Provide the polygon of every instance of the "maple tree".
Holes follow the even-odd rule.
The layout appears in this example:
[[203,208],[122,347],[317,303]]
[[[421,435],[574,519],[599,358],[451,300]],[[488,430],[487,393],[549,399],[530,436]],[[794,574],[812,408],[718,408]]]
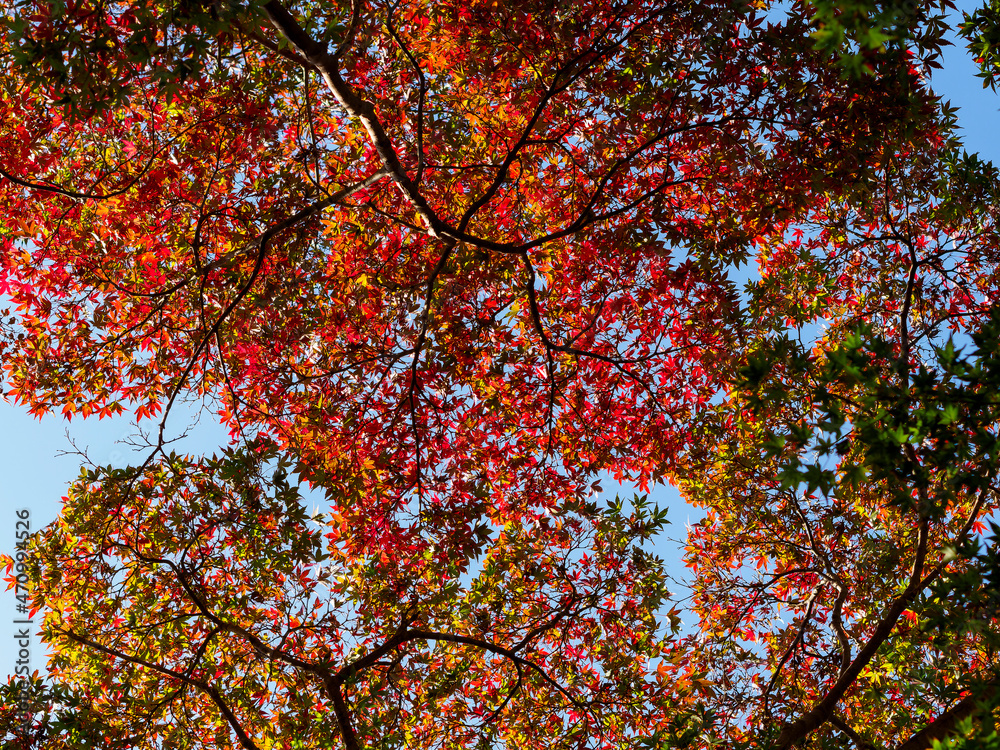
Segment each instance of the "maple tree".
[[[677,747],[901,744],[916,749],[977,715],[974,698],[995,685],[988,552],[974,542],[994,504],[996,351],[989,346],[996,281],[995,183],[989,166],[957,155],[950,117],[923,81],[940,48],[947,2],[888,16],[894,35],[851,26],[846,37],[861,66],[852,76],[815,41],[812,9],[798,5],[778,18],[766,3],[547,2],[75,2],[22,0],[4,22],[0,127],[0,290],[9,301],[0,336],[8,392],[33,412],[153,420],[147,460],[137,467],[86,467],[56,522],[34,539],[32,588],[53,653],[48,683],[32,682],[33,720],[25,730],[12,700],[3,708],[21,747]],[[661,562],[643,548],[666,520],[642,498],[603,504],[592,493],[605,474],[646,488],[669,477],[710,513],[688,540],[699,633],[683,633]],[[234,444],[214,457],[170,453],[166,420],[181,400],[207,404],[230,428]],[[763,278],[744,296],[732,281],[734,266],[755,259]],[[979,336],[971,355],[943,346],[948,331]],[[306,513],[303,482],[325,496],[323,514]],[[835,5],[817,5],[819,22],[845,18]],[[815,340],[796,348],[791,331]]]

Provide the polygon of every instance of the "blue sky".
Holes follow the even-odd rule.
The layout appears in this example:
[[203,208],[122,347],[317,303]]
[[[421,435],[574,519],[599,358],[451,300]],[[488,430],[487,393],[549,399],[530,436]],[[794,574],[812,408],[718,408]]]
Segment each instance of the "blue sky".
[[[98,464],[129,464],[130,447],[120,442],[129,438],[133,431],[127,419],[75,420],[70,424],[60,417],[50,416],[39,421],[28,416],[25,410],[0,401],[0,550],[10,553],[14,548],[15,510],[30,508],[32,528],[36,529],[52,520],[57,515],[59,500],[79,470],[82,458],[72,451],[85,450],[91,462]],[[1000,164],[1000,100],[975,77],[976,67],[962,46],[954,46],[945,51],[943,71],[935,71],[932,80],[934,90],[959,107],[959,120],[967,150],[977,152]],[[14,639],[15,602],[11,591],[0,594],[0,674],[13,673],[16,654]],[[687,507],[673,488],[659,487],[650,494],[661,506],[670,506],[673,524],[668,530],[667,537],[683,538],[685,521],[701,517],[700,512]],[[225,430],[202,425],[177,447],[190,452],[213,452],[225,439]],[[675,545],[665,538],[656,551],[671,564],[671,570],[680,573]],[[31,647],[32,668],[44,668],[44,654],[36,638]],[[169,425],[174,436],[183,431],[191,412],[173,416]],[[959,8],[973,9],[974,3],[958,2]],[[605,489],[614,492],[610,482],[605,482]]]

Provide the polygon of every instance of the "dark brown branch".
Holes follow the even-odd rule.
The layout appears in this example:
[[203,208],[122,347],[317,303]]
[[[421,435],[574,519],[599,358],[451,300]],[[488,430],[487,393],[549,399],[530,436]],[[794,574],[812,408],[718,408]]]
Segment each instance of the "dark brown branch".
[[806,630],[812,618],[816,599],[820,591],[817,587],[810,596],[798,631],[778,662],[772,676],[762,694],[765,713],[770,717],[770,709],[769,704],[771,692],[775,687],[783,669],[792,656],[796,648],[803,643]]
[[155,663],[111,648],[71,631],[56,628],[56,631],[76,642],[118,660],[133,664],[172,678],[184,685],[188,685],[196,688],[209,696],[239,739],[244,750],[261,750],[248,736],[236,716],[222,698],[217,688],[205,682]]
[[539,674],[542,679],[564,696],[574,707],[584,711],[585,706],[571,693],[556,681],[540,666],[534,662],[519,655],[513,650],[482,639],[433,631],[415,629],[407,631],[408,640],[432,640],[470,645],[505,657],[512,662],[526,667]]
[[[165,146],[153,152],[150,158],[140,171],[121,188],[106,193],[84,192],[74,190],[51,183],[39,183],[20,178],[0,166],[0,176],[21,187],[36,191],[60,195],[68,198],[82,200],[107,200],[125,194],[144,177],[159,154],[165,151]],[[100,184],[99,180],[96,184]]]
[[430,327],[435,286],[449,259],[456,244],[449,240],[446,244],[445,249],[429,275],[426,283],[427,291],[422,316],[421,327],[414,345],[410,369],[409,403],[411,428],[413,432],[415,460],[415,468],[418,497],[423,495],[422,486],[421,443],[416,411],[416,404],[419,361]]
[[246,733],[235,714],[222,697],[218,689],[213,686],[206,686],[205,691],[216,705],[237,736],[242,747],[246,750],[261,750],[257,746]]
[[830,719],[839,700],[851,686],[893,631],[897,622],[912,600],[926,584],[921,579],[928,544],[928,522],[921,522],[916,553],[907,587],[892,603],[858,654],[846,669],[842,669],[836,682],[823,698],[801,717],[784,727],[779,735],[776,746],[780,750],[790,747]]
[[849,737],[860,750],[880,750],[879,747],[862,736],[856,731],[844,720],[835,714],[830,717],[830,723],[843,733]]
[[[393,19],[395,8],[390,8],[386,23],[387,29],[390,35],[401,49],[413,68],[419,80],[418,100],[416,118],[416,148],[417,158],[416,175],[414,179],[415,185],[419,185],[423,176],[425,165],[424,140],[424,114],[427,89],[426,78],[419,64],[408,47],[396,31]],[[355,4],[360,0],[353,0]]]
[[[929,520],[921,521],[916,553],[906,589],[895,599],[858,654],[848,667],[841,672],[836,683],[823,698],[801,717],[784,727],[779,736],[776,745],[777,750],[789,748],[820,726],[831,719],[836,704],[892,633],[898,620],[914,597],[943,573],[950,561],[944,560],[930,570],[927,574],[923,574],[926,559],[929,533]],[[993,491],[992,484],[997,474],[997,467],[994,463],[968,517],[952,543],[959,544],[966,538],[976,520],[988,494]]]
[[315,70],[316,67],[299,55],[287,49],[283,48],[271,40],[254,31],[249,30],[242,23],[236,22],[233,25],[249,38],[258,43],[267,49],[279,55],[292,63]]
[[350,715],[349,709],[343,695],[340,683],[330,680],[325,680],[327,689],[334,706],[334,711],[346,750],[360,750],[360,745]]
[[[374,105],[360,96],[341,76],[336,55],[330,53],[326,45],[312,38],[279,0],[271,0],[263,7],[274,28],[288,41],[292,48],[321,74],[329,89],[348,113],[359,119],[385,168],[406,200],[413,206],[431,236],[450,240],[501,253],[520,254],[527,250],[576,233],[586,226],[613,218],[627,212],[651,197],[670,187],[704,179],[700,177],[666,180],[622,207],[596,216],[586,210],[568,227],[524,243],[500,243],[469,235],[463,230],[474,212],[467,212],[460,228],[456,229],[440,218],[420,192],[418,186],[402,165],[392,141],[378,117]],[[672,135],[698,128],[717,126],[736,119],[730,115],[715,121],[691,123],[667,130],[638,146],[631,156]],[[518,146],[510,152],[492,186],[476,203],[484,205],[499,186],[503,174],[524,144],[520,142]],[[588,202],[588,206],[595,203],[606,183],[625,161],[625,156],[612,167]],[[550,89],[549,98],[561,88]]]
[[935,740],[942,740],[949,736],[961,720],[976,714],[983,699],[995,697],[997,693],[998,683],[989,683],[985,695],[981,693],[968,696],[947,711],[936,718],[929,724],[896,748],[896,750],[929,750]]
[[447,226],[432,209],[404,168],[386,131],[376,114],[375,107],[360,96],[340,75],[337,58],[329,52],[326,45],[315,40],[304,30],[292,14],[278,0],[271,0],[263,7],[272,24],[297,52],[319,71],[331,92],[345,109],[360,120],[384,166],[402,194],[414,207],[425,223],[428,233],[435,237],[443,236]]
[[519,663],[514,662],[516,670],[517,676],[516,682],[508,692],[504,699],[497,708],[492,711],[482,722],[482,727],[495,720],[506,707],[512,699],[520,690],[523,684],[523,668]]
[[362,0],[350,0],[351,4],[351,15],[347,30],[341,43],[332,55],[333,60],[338,60],[353,44],[356,37],[362,5]]
[[239,290],[236,295],[223,310],[208,332],[204,335],[190,356],[188,362],[173,389],[164,410],[164,416],[159,425],[158,445],[163,446],[166,420],[173,405],[202,354],[206,349],[210,341],[215,339],[223,323],[239,305],[252,288],[262,269],[270,242],[281,232],[315,215],[386,176],[383,172],[378,172],[358,183],[339,191],[302,209],[291,216],[275,224],[260,235],[249,247],[257,249],[257,254],[249,277]]
[[842,616],[843,605],[846,600],[848,592],[848,588],[840,582],[839,587],[838,595],[835,601],[832,616],[832,625],[837,635],[841,651],[841,658],[839,670],[841,674],[849,668],[852,657],[850,640],[844,628]]

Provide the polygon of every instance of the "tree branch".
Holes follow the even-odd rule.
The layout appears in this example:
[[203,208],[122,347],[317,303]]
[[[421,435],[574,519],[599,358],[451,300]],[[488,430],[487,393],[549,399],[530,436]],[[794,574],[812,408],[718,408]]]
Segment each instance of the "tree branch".
[[331,92],[345,109],[360,120],[384,166],[405,198],[412,204],[425,223],[428,233],[434,237],[441,237],[447,227],[432,209],[404,168],[384,127],[378,118],[374,106],[360,96],[339,74],[337,57],[329,52],[325,44],[316,41],[306,32],[291,13],[277,0],[270,0],[263,8],[272,24],[300,55],[319,71]]
[[961,720],[973,715],[977,712],[984,697],[988,699],[996,696],[998,692],[998,682],[990,682],[986,687],[986,694],[969,695],[947,711],[942,714],[902,744],[897,746],[896,750],[929,750],[935,740],[941,740],[947,737]]
[[855,658],[846,669],[842,669],[835,684],[820,701],[798,719],[784,727],[779,735],[775,747],[780,750],[791,747],[831,718],[836,705],[892,633],[898,620],[916,594],[926,586],[929,577],[921,579],[927,551],[929,521],[921,521],[916,553],[907,587],[893,602]]

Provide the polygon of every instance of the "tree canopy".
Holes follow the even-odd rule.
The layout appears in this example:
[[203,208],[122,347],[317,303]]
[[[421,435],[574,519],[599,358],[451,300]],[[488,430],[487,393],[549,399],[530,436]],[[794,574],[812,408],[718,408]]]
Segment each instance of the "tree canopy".
[[[939,738],[988,743],[997,688],[997,554],[987,526],[997,506],[1000,392],[1000,259],[996,169],[960,147],[953,111],[929,89],[953,8],[949,0],[924,4],[511,0],[204,1],[20,0],[2,15],[0,107],[0,347],[7,395],[33,413],[98,418],[128,413],[144,426],[149,448],[139,466],[84,466],[56,521],[31,539],[29,588],[53,654],[47,675],[3,688],[2,725],[13,748],[347,748],[928,748]],[[606,475],[644,491],[668,480],[708,514],[687,536],[691,597],[670,591],[663,562],[648,551],[667,516],[643,495],[604,501],[595,489]],[[229,427],[232,443],[208,457],[173,452],[166,420],[184,402],[198,404]],[[989,86],[996,63],[992,5],[961,24]],[[307,511],[306,492],[323,493],[323,512]]]

